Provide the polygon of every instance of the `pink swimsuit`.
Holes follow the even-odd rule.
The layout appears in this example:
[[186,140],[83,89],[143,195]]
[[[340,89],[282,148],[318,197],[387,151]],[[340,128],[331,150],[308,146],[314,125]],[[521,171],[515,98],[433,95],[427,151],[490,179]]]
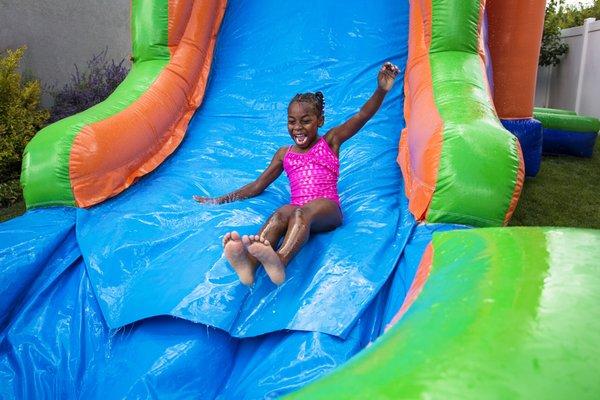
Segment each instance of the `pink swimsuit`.
[[292,146],[290,146],[283,160],[283,166],[290,182],[291,190],[291,205],[301,206],[313,200],[321,198],[326,198],[331,200],[340,205],[339,197],[337,189],[337,183],[339,175],[339,160],[322,136],[313,147],[305,153],[298,153],[291,151]]

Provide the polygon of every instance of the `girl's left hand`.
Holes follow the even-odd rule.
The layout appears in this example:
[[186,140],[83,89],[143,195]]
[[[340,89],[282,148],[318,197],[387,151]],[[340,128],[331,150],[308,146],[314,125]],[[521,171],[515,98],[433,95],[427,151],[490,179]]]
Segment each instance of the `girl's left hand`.
[[400,69],[396,66],[390,62],[385,62],[382,66],[379,72],[378,77],[378,87],[386,92],[390,90],[394,83],[395,78],[399,75]]

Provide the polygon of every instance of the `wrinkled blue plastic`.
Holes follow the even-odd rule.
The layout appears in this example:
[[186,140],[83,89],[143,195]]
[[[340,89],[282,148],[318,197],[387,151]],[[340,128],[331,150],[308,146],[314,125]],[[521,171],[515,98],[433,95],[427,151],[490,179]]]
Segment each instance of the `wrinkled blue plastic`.
[[585,132],[567,131],[545,128],[543,130],[543,154],[560,155],[570,155],[580,157],[592,157],[595,144],[598,135],[597,132]]
[[278,289],[266,280],[262,271],[253,290],[243,287],[221,257],[220,237],[230,229],[253,233],[270,213],[289,200],[289,188],[284,176],[258,198],[219,206],[201,206],[191,200],[193,194],[219,195],[249,182],[265,167],[278,147],[290,144],[286,131],[286,110],[289,99],[299,91],[324,90],[326,98],[326,129],[345,120],[363,104],[375,87],[378,66],[388,58],[405,69],[408,4],[385,1],[372,4],[354,0],[341,7],[338,2],[230,1],[221,31],[206,100],[193,119],[182,146],[164,164],[120,196],[90,210],[56,209],[36,210],[0,226],[0,254],[3,321],[0,341],[0,398],[105,398],[108,392],[115,398],[270,398],[291,392],[337,367],[377,337],[397,311],[414,276],[422,251],[434,230],[458,228],[444,225],[416,226],[406,207],[400,172],[395,162],[399,132],[403,126],[401,77],[374,120],[342,147],[340,191],[345,225],[333,232],[314,236],[288,268],[288,281]]
[[44,266],[49,259],[56,257],[54,253],[75,225],[75,209],[53,208],[48,210],[31,211],[22,216],[3,223],[0,230],[0,331],[2,336],[6,324],[10,319],[12,311],[17,309],[24,299],[37,277],[45,273]]
[[525,175],[531,177],[536,176],[539,171],[541,164],[542,147],[543,137],[543,129],[541,123],[535,119],[531,118],[529,119],[507,120],[501,120],[504,127],[518,138],[523,155],[525,166]]
[[[315,2],[313,7],[303,3],[257,3],[249,1],[231,2],[223,23],[206,100],[193,119],[180,149],[148,178],[119,197],[88,210],[78,210],[77,235],[92,283],[108,325],[113,328],[156,315],[171,315],[220,328],[237,337],[249,337],[283,329],[314,331],[345,337],[358,316],[378,292],[396,264],[414,221],[405,208],[400,168],[396,164],[398,136],[403,126],[403,79],[399,79],[374,118],[340,150],[341,174],[339,188],[344,218],[342,228],[312,238],[287,268],[287,280],[279,288],[270,282],[262,269],[252,291],[240,283],[222,255],[221,241],[226,232],[236,230],[243,234],[256,234],[269,215],[289,201],[289,183],[284,175],[257,198],[221,205],[198,205],[192,198],[193,194],[219,196],[251,182],[264,170],[279,147],[292,145],[287,129],[287,105],[297,92],[321,90],[325,93],[325,126],[320,130],[321,134],[355,114],[377,87],[377,72],[386,59],[404,66],[406,53],[408,6],[382,2],[368,5],[356,0],[341,9],[338,1]],[[111,234],[97,236],[98,231]]]
[[336,368],[377,337],[398,309],[413,278],[423,250],[434,231],[458,228],[445,225],[419,225],[406,248],[394,278],[386,283],[376,298],[360,317],[356,325],[345,340],[321,333],[284,331],[242,340],[234,339],[220,330],[170,317],[157,317],[137,322],[118,330],[110,330],[106,325],[92,288],[73,233],[69,232],[62,242],[53,252],[53,260],[43,265],[44,277],[36,280],[24,302],[17,308],[0,346],[0,398],[104,398],[107,392],[118,398],[254,398],[275,397],[292,391]]
[[36,279],[20,306],[15,308],[9,326],[4,330],[0,351],[0,399],[60,398],[105,398],[110,392],[111,398],[149,398],[156,397],[191,398],[210,398],[215,396],[220,385],[227,377],[222,373],[231,367],[236,346],[235,340],[219,330],[177,319],[162,317],[141,321],[117,331],[110,331],[105,323],[91,286],[72,230],[54,252],[52,258],[43,266],[44,276]]

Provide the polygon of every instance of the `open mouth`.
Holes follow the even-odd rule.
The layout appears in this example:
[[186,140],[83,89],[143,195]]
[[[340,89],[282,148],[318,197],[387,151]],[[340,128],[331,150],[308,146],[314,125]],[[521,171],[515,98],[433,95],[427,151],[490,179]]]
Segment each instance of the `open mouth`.
[[293,137],[294,140],[297,145],[301,146],[307,143],[308,139],[307,135],[303,134],[294,134]]

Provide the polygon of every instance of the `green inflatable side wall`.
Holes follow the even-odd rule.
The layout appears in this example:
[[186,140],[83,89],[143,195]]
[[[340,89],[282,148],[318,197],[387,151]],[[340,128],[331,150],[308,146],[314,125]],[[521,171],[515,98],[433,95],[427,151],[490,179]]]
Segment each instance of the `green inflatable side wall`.
[[170,60],[168,45],[168,0],[132,0],[132,38],[133,66],[127,77],[106,100],[89,109],[50,125],[39,131],[25,149],[22,166],[21,183],[27,208],[56,205],[71,206],[76,205],[71,187],[69,172],[69,164],[71,147],[75,138],[84,126],[100,121],[118,113],[134,102],[147,90]]
[[520,162],[518,144],[515,137],[503,128],[495,113],[486,82],[484,65],[479,54],[480,0],[453,2],[432,0],[432,34],[429,54],[432,73],[434,101],[444,122],[443,143],[435,191],[426,218],[430,222],[446,222],[480,226],[503,226],[515,189]]
[[595,399],[600,391],[600,367],[597,361],[600,357],[600,281],[600,231],[550,228],[487,228],[434,234],[433,242],[433,261],[430,275],[420,295],[396,325],[369,348],[328,376],[291,395],[289,399],[349,399],[450,398],[473,399],[492,398],[505,399]]

